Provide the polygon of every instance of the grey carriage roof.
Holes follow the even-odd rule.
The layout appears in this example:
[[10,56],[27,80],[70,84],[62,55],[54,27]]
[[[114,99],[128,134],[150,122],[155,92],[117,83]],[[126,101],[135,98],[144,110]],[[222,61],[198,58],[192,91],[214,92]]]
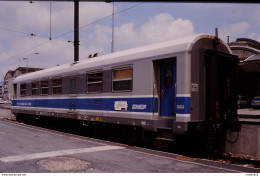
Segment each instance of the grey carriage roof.
[[[68,73],[78,72],[78,71],[87,69],[92,70],[99,68],[103,68],[107,66],[115,65],[119,65],[121,63],[125,63],[128,61],[132,61],[137,60],[141,58],[146,58],[178,52],[188,52],[192,50],[192,46],[199,40],[203,38],[208,38],[213,39],[215,36],[207,34],[198,34],[196,35],[188,36],[180,39],[163,42],[145,46],[140,47],[126,50],[104,55],[94,58],[80,61],[75,64],[72,63],[54,67],[35,72],[22,75],[14,79],[13,83],[31,81],[46,78],[65,75]],[[225,45],[229,50],[231,54],[231,51],[227,44],[221,40],[221,43]]]

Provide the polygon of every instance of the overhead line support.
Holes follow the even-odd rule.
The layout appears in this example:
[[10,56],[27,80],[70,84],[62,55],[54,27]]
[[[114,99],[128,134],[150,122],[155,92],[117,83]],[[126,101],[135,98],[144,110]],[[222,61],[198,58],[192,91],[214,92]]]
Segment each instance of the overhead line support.
[[74,0],[74,62],[80,61],[79,60],[79,0]]

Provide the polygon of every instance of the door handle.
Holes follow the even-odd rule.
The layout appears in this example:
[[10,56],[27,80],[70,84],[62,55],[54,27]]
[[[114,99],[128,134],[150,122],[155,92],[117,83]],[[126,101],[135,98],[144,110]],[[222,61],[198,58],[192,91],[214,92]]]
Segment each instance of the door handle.
[[164,96],[164,91],[165,90],[161,89],[161,100]]

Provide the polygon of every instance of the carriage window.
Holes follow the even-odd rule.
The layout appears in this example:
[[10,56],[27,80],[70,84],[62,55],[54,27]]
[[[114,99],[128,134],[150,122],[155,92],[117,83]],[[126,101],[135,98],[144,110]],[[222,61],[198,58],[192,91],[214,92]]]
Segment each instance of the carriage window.
[[26,96],[26,84],[21,84],[20,87],[20,96],[22,97]]
[[87,74],[87,93],[98,93],[102,92],[103,75],[103,73],[101,72],[97,72],[99,73],[91,73]]
[[53,94],[62,94],[62,78],[54,78],[52,81],[52,90]]
[[38,95],[38,82],[32,82],[32,95]]
[[113,91],[131,91],[132,89],[133,70],[132,68],[127,68],[123,69],[113,70],[113,78],[112,82],[113,86]]
[[165,88],[171,88],[173,84],[173,65],[171,64],[167,64],[164,69],[164,84]]
[[14,88],[14,98],[17,98],[17,84],[13,84]]
[[49,93],[49,80],[42,80],[41,83],[41,95],[48,95]]
[[77,90],[76,87],[77,89],[76,84],[76,78],[72,78],[74,79],[70,79],[70,94],[76,94]]

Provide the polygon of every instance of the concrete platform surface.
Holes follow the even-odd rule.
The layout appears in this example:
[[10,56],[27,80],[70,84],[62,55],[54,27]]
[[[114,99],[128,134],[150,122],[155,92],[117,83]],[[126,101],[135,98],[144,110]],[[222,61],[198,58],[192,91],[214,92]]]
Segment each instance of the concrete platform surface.
[[238,109],[237,111],[238,115],[248,115],[255,116],[259,116],[260,119],[260,109],[246,108],[241,108],[243,109]]
[[33,127],[19,123],[0,120],[0,173],[81,173],[167,173],[235,173],[239,172],[260,173],[260,169],[238,166],[227,164],[195,158],[191,158],[183,156],[133,147],[114,143],[96,140],[84,137],[80,137],[73,135]]
[[246,108],[242,108],[244,109],[238,109],[237,112],[239,119],[242,122],[246,122],[258,124],[260,123],[260,109]]

